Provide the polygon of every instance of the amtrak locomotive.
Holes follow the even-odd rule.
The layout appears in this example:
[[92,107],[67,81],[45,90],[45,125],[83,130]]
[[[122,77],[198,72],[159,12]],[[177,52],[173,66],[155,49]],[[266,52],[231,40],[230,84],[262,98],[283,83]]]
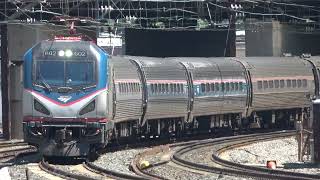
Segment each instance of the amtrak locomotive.
[[109,140],[115,139],[137,137],[160,137],[175,136],[196,131],[209,131],[214,133],[222,129],[261,128],[271,128],[275,127],[284,128],[292,127],[295,122],[307,117],[311,98],[319,95],[319,76],[320,58],[316,57],[307,58],[289,57],[231,58],[162,58],[140,57],[110,57],[102,50],[93,43],[75,38],[63,38],[54,40],[42,41],[27,52],[24,57],[24,96],[23,104],[24,116],[23,123],[24,127],[25,141],[38,146],[43,154],[49,156],[85,156],[93,150],[106,145]]
[[108,57],[106,53],[90,41],[82,41],[81,38],[71,38],[66,37],[48,41],[42,41],[27,52],[24,57],[24,79],[23,108],[24,118],[23,120],[25,139],[28,142],[39,146],[41,152],[46,155],[55,155],[59,156],[70,155],[86,155],[95,145],[104,144],[107,118],[107,113],[105,110],[107,106],[107,101]]

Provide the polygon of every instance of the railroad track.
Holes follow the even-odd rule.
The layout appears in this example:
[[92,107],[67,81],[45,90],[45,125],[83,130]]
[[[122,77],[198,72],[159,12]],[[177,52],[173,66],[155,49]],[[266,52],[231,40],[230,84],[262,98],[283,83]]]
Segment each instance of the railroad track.
[[[258,141],[263,141],[281,138],[292,136],[297,133],[293,131],[284,131],[282,132],[278,132],[262,134],[256,134],[248,136],[240,136],[229,138],[224,138],[217,140],[213,140],[213,142],[202,142],[191,146],[187,146],[177,151],[172,157],[172,161],[182,166],[190,168],[197,170],[209,172],[213,173],[233,175],[245,177],[251,177],[261,179],[282,179],[303,180],[301,179],[309,180],[320,179],[320,175],[307,174],[277,170],[270,169],[259,167],[249,166],[236,163],[225,160],[219,157],[219,154],[229,149],[250,144],[254,143]],[[196,163],[182,159],[183,155],[191,150],[199,149],[206,146],[213,146],[213,150],[212,159],[214,165],[205,165]]]
[[[242,146],[254,143],[258,141],[263,141],[272,140],[280,138],[289,137],[295,135],[297,131],[283,131],[277,132],[259,134],[244,135],[231,137],[226,137],[195,142],[190,142],[190,144],[180,144],[181,148],[174,152],[170,160],[151,165],[146,168],[151,168],[159,165],[173,163],[179,166],[184,169],[188,169],[195,172],[209,173],[230,175],[234,176],[243,177],[248,177],[260,179],[303,179],[307,180],[320,179],[320,175],[308,174],[285,171],[268,169],[266,168],[243,165],[236,163],[230,162],[219,157],[220,154],[227,150],[232,149],[236,147]],[[166,151],[163,149],[156,149],[151,152],[145,152],[136,156],[135,160],[132,162],[132,166],[135,173],[150,179],[165,179],[163,177],[149,173],[144,168],[140,167],[140,161],[144,159],[148,155],[152,154],[156,154],[162,151]],[[212,154],[211,163],[209,164],[201,163],[189,160],[188,160],[183,156],[189,152],[201,149],[202,148],[208,148]],[[170,148],[178,145],[174,145],[169,147]]]
[[[0,142],[0,167],[6,166],[13,165],[16,158],[23,155],[27,155],[32,153],[36,153],[37,151],[38,150],[34,147],[29,145],[28,144],[21,141],[12,142],[10,141],[6,141],[4,142]],[[10,161],[12,162],[9,162]]]
[[[139,180],[144,179],[143,177],[132,175],[122,173],[110,170],[97,166],[91,162],[87,161],[83,162],[82,164],[76,165],[73,167],[74,171],[71,171],[63,170],[55,165],[52,165],[43,160],[39,163],[39,166],[42,170],[59,177],[62,178],[70,179],[85,180],[108,179],[120,179],[127,180],[125,179],[132,180]],[[78,171],[79,173],[75,172]]]
[[10,147],[15,146],[19,146],[28,145],[26,142],[22,141],[0,141],[0,148]]
[[[167,179],[163,177],[158,175],[146,172],[142,166],[141,168],[141,163],[140,163],[146,156],[150,156],[163,152],[167,152],[171,150],[169,149],[187,146],[192,146],[198,142],[200,141],[198,140],[191,140],[193,141],[175,143],[162,146],[160,146],[153,148],[152,149],[141,153],[135,156],[135,157],[131,163],[131,167],[132,171],[141,177],[145,178],[146,179],[160,180]],[[164,164],[169,163],[169,159],[168,161],[162,161],[156,164],[152,164],[148,167],[146,168],[151,168],[156,166],[160,166]],[[199,140],[202,141],[208,141],[206,140]]]

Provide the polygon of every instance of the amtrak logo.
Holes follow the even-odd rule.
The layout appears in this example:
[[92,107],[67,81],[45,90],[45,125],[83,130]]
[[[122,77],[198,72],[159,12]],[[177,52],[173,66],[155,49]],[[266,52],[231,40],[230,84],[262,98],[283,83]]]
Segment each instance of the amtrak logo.
[[71,99],[73,97],[69,96],[61,96],[57,99],[65,103]]

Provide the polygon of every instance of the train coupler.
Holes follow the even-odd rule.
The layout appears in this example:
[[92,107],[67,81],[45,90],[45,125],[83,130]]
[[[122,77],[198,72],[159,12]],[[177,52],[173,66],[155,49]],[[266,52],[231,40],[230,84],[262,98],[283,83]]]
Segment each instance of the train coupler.
[[64,143],[62,142],[70,141],[72,138],[72,130],[62,129],[58,130],[56,130],[55,135],[55,141],[60,144]]

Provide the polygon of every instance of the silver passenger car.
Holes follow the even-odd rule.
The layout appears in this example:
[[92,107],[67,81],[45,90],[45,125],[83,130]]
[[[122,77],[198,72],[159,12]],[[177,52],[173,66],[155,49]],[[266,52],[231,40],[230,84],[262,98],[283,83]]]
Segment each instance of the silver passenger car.
[[306,61],[311,63],[313,67],[313,70],[315,82],[315,95],[318,96],[319,96],[320,92],[320,82],[319,84],[320,76],[320,56],[314,56],[310,57],[304,58]]
[[314,96],[314,76],[312,70],[312,66],[309,62],[293,57],[261,57],[257,58],[251,57],[253,58],[246,58],[240,59],[246,67],[250,74],[252,86],[252,102],[251,106],[253,111],[257,111],[270,110],[299,108],[308,106],[310,102],[310,97]]
[[143,104],[142,99],[143,91],[140,79],[140,75],[138,69],[128,58],[122,57],[112,57],[110,60],[110,70],[109,75],[111,78],[109,79],[110,89],[108,105],[111,112],[112,118],[115,123],[126,121],[135,120],[139,120],[142,114]]
[[187,84],[187,78],[185,69],[177,62],[173,61],[167,61],[161,58],[137,57],[128,57],[137,63],[143,76],[141,80],[145,82],[145,99],[146,103],[145,112],[142,124],[151,119],[176,118],[186,118],[187,114],[188,95]]
[[235,113],[242,113],[245,111],[247,94],[246,81],[244,73],[245,71],[244,67],[238,62],[223,58],[179,58],[178,60],[185,66],[190,76],[191,82],[190,86],[193,87],[192,95],[191,99],[193,99],[192,110],[192,116],[201,116],[222,114]]

